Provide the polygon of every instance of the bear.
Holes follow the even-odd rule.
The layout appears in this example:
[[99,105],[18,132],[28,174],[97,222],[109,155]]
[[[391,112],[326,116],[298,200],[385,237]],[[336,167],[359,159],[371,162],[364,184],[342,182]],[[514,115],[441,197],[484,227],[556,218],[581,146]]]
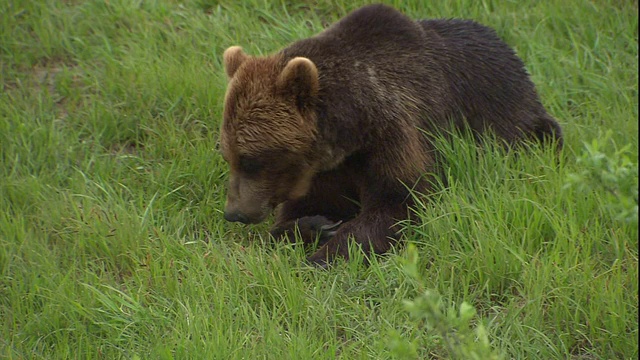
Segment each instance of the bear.
[[231,46],[223,53],[223,64],[228,80],[220,132],[220,147],[223,159],[229,164],[229,179],[224,217],[228,221],[249,224],[261,223],[274,209],[276,214],[271,236],[295,242],[297,230],[302,243],[319,247],[306,260],[324,268],[340,257],[349,258],[348,244],[352,241],[368,254],[386,253],[401,237],[399,221],[410,219],[410,209],[413,204],[412,190],[428,196],[438,170],[437,151],[429,134],[455,129],[469,129],[480,136],[489,130],[508,146],[536,140],[562,147],[562,133],[558,123],[544,108],[521,59],[492,29],[470,20],[454,19],[413,20],[390,6],[376,4],[357,9],[315,36],[297,41],[277,53],[261,57],[249,56],[238,46]]

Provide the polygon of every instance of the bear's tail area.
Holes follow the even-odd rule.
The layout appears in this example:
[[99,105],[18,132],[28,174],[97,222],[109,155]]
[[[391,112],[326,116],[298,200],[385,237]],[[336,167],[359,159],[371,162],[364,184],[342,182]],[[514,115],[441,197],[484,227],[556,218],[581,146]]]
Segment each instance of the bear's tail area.
[[534,135],[538,140],[546,145],[548,144],[552,144],[556,146],[558,150],[562,149],[563,145],[563,141],[562,130],[560,126],[554,118],[547,114],[544,114],[539,120],[534,130]]

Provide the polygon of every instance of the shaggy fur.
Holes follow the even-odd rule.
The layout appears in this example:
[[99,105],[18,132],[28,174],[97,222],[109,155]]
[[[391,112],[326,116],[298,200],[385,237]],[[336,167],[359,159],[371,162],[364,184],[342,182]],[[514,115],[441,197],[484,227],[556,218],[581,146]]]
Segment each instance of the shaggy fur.
[[386,5],[370,5],[355,11],[318,35],[297,42],[269,57],[251,57],[235,45],[224,53],[225,70],[229,78],[221,136],[222,153],[230,165],[230,180],[225,215],[226,220],[258,224],[277,206],[277,221],[271,233],[275,236],[291,236],[296,226],[303,230],[303,242],[314,242],[319,232],[324,240],[319,250],[308,258],[312,263],[325,264],[337,255],[348,257],[347,243],[351,236],[365,251],[386,252],[398,238],[397,220],[408,219],[408,208],[411,204],[408,187],[428,194],[429,182],[425,175],[436,171],[434,148],[426,133],[457,127],[467,127],[480,134],[489,129],[508,144],[517,144],[527,139],[562,143],[560,127],[542,106],[521,60],[491,29],[470,21],[460,20],[412,20]]

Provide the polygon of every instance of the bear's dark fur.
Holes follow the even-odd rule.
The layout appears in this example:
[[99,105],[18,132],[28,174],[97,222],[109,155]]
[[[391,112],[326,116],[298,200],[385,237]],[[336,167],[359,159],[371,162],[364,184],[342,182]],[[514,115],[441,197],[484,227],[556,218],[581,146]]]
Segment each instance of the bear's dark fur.
[[265,57],[250,57],[235,45],[225,51],[224,62],[229,81],[221,133],[221,150],[230,167],[230,181],[225,214],[226,220],[253,223],[261,222],[273,208],[278,207],[276,223],[271,234],[292,237],[295,225],[301,228],[304,242],[314,242],[316,232],[325,235],[320,249],[308,258],[312,263],[325,264],[337,255],[348,257],[347,244],[351,236],[365,251],[386,252],[398,237],[397,220],[407,219],[411,202],[408,187],[427,194],[430,182],[423,176],[437,171],[433,144],[425,134],[449,129],[450,123],[459,128],[469,127],[478,135],[489,129],[508,144],[517,144],[527,139],[562,143],[560,126],[544,109],[521,60],[490,28],[465,20],[413,20],[386,5],[372,5],[358,9],[316,36],[296,42],[278,53]]

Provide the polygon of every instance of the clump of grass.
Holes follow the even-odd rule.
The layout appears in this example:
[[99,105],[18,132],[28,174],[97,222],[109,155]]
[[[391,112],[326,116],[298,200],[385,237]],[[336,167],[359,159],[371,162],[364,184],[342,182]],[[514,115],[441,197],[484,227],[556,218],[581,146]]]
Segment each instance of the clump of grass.
[[583,193],[592,191],[606,194],[603,199],[614,215],[614,219],[637,224],[638,218],[638,177],[637,154],[635,160],[631,160],[630,144],[616,150],[611,154],[604,153],[604,148],[611,137],[611,131],[607,131],[604,136],[584,145],[584,151],[577,160],[577,164],[581,165],[580,171],[569,174],[565,188],[576,188]]
[[[404,300],[405,307],[415,321],[418,334],[422,333],[431,334],[432,341],[444,349],[448,358],[463,359],[498,359],[502,357],[492,350],[485,326],[481,322],[472,326],[471,322],[476,314],[475,308],[467,302],[463,302],[457,307],[453,304],[446,306],[441,296],[435,292],[424,288],[423,274],[418,265],[418,253],[415,245],[409,244],[406,253],[406,261],[404,267],[404,271],[411,281],[417,284],[420,294],[413,299]],[[429,346],[420,343],[425,337],[418,337],[413,341],[409,341],[396,331],[392,331],[388,343],[394,357],[409,359],[421,358],[419,351]]]

